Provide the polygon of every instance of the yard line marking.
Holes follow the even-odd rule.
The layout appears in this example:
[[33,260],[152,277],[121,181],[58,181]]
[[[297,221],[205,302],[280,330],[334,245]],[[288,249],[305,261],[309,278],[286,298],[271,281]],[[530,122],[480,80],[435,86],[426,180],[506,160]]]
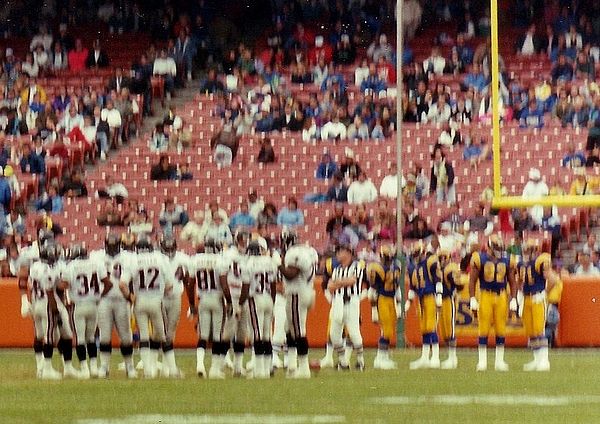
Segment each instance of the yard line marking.
[[387,405],[403,405],[426,404],[453,405],[491,405],[500,406],[504,405],[509,406],[515,405],[530,406],[565,406],[575,404],[600,404],[600,396],[570,396],[516,395],[433,395],[431,396],[392,396],[376,398],[371,398],[370,402]]
[[302,424],[306,423],[319,424],[326,424],[343,423],[347,420],[344,416],[334,415],[299,415],[253,414],[197,415],[176,415],[150,414],[148,415],[136,415],[118,418],[101,418],[81,419],[76,421],[76,424],[154,424],[158,423],[163,424],[250,424],[254,423],[259,424]]

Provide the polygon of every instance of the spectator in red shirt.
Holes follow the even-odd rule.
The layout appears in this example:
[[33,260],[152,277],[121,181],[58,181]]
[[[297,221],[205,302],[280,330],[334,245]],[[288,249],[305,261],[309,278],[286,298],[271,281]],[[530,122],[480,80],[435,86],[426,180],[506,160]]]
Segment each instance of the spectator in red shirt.
[[394,66],[388,61],[386,56],[380,56],[377,65],[377,73],[380,79],[384,81],[389,85],[396,85],[396,71]]
[[331,63],[333,56],[333,50],[331,46],[325,42],[323,36],[319,35],[320,36],[315,37],[314,46],[310,51],[309,56],[309,63],[313,65],[318,63],[320,58],[324,58],[326,64]]
[[68,54],[68,58],[69,68],[72,71],[83,71],[86,67],[86,60],[88,56],[88,49],[83,46],[81,39],[77,39],[75,43],[75,49],[70,51]]
[[69,155],[69,151],[63,140],[63,135],[59,134],[56,141],[52,147],[49,152],[49,156],[53,157],[56,156],[60,157],[62,161],[68,163]]

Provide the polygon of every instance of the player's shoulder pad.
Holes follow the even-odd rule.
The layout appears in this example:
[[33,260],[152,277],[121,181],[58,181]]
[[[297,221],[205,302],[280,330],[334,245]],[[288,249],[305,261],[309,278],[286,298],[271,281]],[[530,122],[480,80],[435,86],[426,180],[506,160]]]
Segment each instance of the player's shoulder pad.
[[551,257],[549,253],[544,252],[539,255],[536,259],[535,264],[535,269],[538,273],[542,273],[546,268],[551,268]]
[[473,252],[471,256],[470,263],[471,266],[477,268],[478,270],[481,266],[482,262],[486,260],[485,254],[478,252]]
[[382,265],[378,262],[371,262],[367,264],[367,271],[369,276],[378,276],[383,279],[384,277],[384,270]]

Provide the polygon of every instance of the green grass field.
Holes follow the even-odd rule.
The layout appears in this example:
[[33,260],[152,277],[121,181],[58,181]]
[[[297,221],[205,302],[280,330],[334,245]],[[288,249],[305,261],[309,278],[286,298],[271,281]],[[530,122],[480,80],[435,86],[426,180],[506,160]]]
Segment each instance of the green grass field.
[[[399,350],[393,355],[399,366],[398,370],[386,372],[367,369],[364,373],[327,370],[316,372],[311,380],[287,380],[281,370],[273,380],[228,379],[221,381],[201,380],[195,376],[195,357],[193,351],[177,351],[178,364],[187,377],[180,380],[126,380],[122,372],[113,370],[111,379],[83,381],[68,380],[56,382],[39,381],[35,378],[33,353],[26,350],[0,350],[0,423],[7,423],[206,423],[298,423],[302,422],[437,423],[488,423],[502,422],[525,423],[600,423],[600,352],[596,350],[560,350],[551,352],[552,371],[548,373],[524,373],[520,367],[531,358],[528,350],[509,350],[505,356],[512,370],[507,373],[475,373],[476,354],[474,350],[459,350],[459,369],[454,371],[428,370],[408,371],[408,362],[420,354],[415,350]],[[319,358],[323,351],[311,351],[311,357]],[[367,359],[370,365],[374,352],[369,351]],[[113,355],[113,369],[118,361],[118,355]]]

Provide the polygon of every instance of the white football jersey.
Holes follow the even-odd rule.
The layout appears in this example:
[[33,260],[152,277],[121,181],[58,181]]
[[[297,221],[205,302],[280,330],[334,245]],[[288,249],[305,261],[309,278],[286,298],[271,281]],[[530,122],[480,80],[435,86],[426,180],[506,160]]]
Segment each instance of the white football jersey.
[[21,267],[26,267],[28,268],[32,266],[33,262],[39,260],[39,249],[37,242],[29,246],[25,247],[20,250],[18,258],[16,262],[15,269],[18,272]]
[[202,293],[213,292],[221,292],[221,286],[219,280],[219,264],[222,264],[223,259],[221,254],[202,253],[194,255],[190,259],[190,266],[189,271],[191,276],[195,277],[199,297]]
[[277,268],[276,263],[271,256],[248,256],[242,269],[243,280],[249,282],[250,286],[250,296],[262,294],[271,294],[271,284],[277,279]]
[[190,258],[187,254],[178,251],[172,258],[169,258],[171,267],[174,273],[174,277],[172,281],[173,285],[172,296],[180,296],[183,294],[185,281],[184,280],[189,274],[189,264]]
[[131,259],[131,263],[128,263],[123,271],[122,280],[133,282],[133,292],[140,298],[163,298],[166,289],[172,287],[175,273],[172,268],[168,257],[158,251],[137,253],[137,257]]
[[[104,262],[111,282],[113,286],[106,296],[112,298],[123,298],[123,295],[119,287],[123,273],[135,260],[135,254],[128,251],[122,251],[113,257],[104,252]],[[97,253],[98,257],[102,256],[101,253]]]
[[96,258],[76,259],[70,262],[65,268],[62,274],[62,279],[69,283],[69,296],[71,301],[76,304],[87,301],[98,301],[104,288],[102,281],[108,276],[106,266],[96,255]]
[[61,278],[61,275],[59,269],[41,261],[36,261],[31,264],[29,272],[29,284],[32,295],[32,300],[35,302],[47,298],[47,291],[54,291]]
[[227,281],[232,299],[239,299],[241,295],[241,291],[243,282],[242,271],[243,266],[247,258],[244,254],[240,253],[236,247],[232,247],[223,252],[222,259],[223,259],[219,265],[219,275],[227,275]]
[[312,287],[318,265],[318,254],[315,249],[307,245],[293,245],[286,253],[284,259],[284,265],[287,267],[295,267],[300,270],[299,274],[294,278],[289,280],[282,276],[283,281],[286,285],[286,291],[294,291],[302,288],[306,286]]

